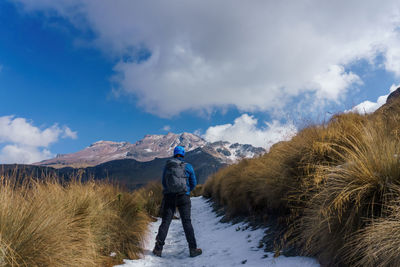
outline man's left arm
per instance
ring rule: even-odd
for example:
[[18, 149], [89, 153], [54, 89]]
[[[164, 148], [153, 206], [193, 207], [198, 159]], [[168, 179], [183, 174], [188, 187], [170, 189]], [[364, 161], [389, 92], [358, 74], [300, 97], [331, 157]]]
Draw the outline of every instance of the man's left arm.
[[196, 187], [197, 183], [197, 181], [194, 170], [191, 164], [186, 164], [186, 169], [189, 175], [189, 183], [190, 191], [191, 191]]
[[164, 166], [162, 177], [162, 181], [163, 189], [166, 189], [166, 185], [165, 176], [166, 169]]

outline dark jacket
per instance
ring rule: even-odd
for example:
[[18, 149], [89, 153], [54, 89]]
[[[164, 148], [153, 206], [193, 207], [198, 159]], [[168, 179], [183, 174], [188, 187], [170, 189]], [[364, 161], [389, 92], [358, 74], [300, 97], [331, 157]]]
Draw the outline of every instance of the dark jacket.
[[[191, 164], [187, 163], [185, 165], [185, 172], [188, 179], [187, 180], [187, 190], [186, 194], [190, 196], [190, 192], [194, 189], [197, 184], [196, 176], [195, 175], [194, 170]], [[165, 179], [165, 166], [164, 169], [162, 177], [162, 184], [164, 189], [166, 188]], [[184, 161], [184, 159], [180, 157], [178, 157], [179, 160]]]

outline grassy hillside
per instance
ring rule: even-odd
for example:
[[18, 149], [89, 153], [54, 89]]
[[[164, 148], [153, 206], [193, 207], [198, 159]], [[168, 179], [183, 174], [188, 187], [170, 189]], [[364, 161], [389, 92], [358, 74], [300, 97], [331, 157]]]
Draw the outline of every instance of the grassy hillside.
[[312, 125], [300, 131], [292, 140], [274, 145], [267, 154], [259, 158], [242, 161], [235, 165], [224, 168], [207, 180], [203, 188], [203, 194], [225, 208], [228, 216], [232, 217], [243, 216], [252, 217], [267, 223], [274, 222], [278, 227], [271, 233], [276, 254], [294, 249], [297, 253], [318, 257], [322, 264], [332, 266], [342, 265], [361, 266], [400, 266], [400, 183], [400, 114], [398, 113], [400, 102], [398, 98], [391, 99], [390, 103], [372, 115], [344, 114], [336, 115], [328, 122], [322, 125]]
[[[48, 177], [44, 180], [26, 179], [22, 182], [18, 182], [12, 177], [0, 176], [0, 266], [110, 266], [119, 262], [124, 258], [137, 258], [141, 250], [141, 242], [147, 230], [147, 225], [158, 210], [161, 200], [161, 184], [150, 184], [146, 187], [132, 193], [126, 192], [115, 186], [102, 182], [89, 181], [84, 183], [75, 180], [62, 184], [52, 177]], [[116, 253], [114, 257], [109, 257], [112, 252]]]

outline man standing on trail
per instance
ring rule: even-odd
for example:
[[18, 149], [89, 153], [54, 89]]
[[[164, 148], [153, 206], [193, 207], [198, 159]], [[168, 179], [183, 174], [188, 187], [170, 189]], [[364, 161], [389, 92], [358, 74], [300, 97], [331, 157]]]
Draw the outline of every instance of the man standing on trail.
[[191, 221], [191, 206], [190, 193], [195, 187], [197, 183], [194, 171], [192, 166], [184, 161], [185, 150], [181, 145], [174, 148], [174, 158], [168, 160], [165, 166], [162, 177], [163, 193], [162, 218], [162, 222], [159, 228], [153, 253], [155, 255], [161, 257], [162, 251], [171, 221], [177, 207], [179, 211], [183, 227], [189, 247], [190, 257], [195, 257], [202, 254], [202, 250], [197, 247], [195, 236]]

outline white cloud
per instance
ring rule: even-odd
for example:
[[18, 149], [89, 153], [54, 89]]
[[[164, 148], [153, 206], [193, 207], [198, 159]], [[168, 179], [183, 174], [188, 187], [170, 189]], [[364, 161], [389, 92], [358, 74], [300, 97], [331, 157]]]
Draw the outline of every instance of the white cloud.
[[76, 131], [72, 131], [69, 127], [65, 126], [64, 127], [63, 129], [64, 133], [62, 137], [65, 138], [77, 139], [77, 133]]
[[350, 110], [344, 111], [347, 112], [354, 112], [362, 114], [366, 114], [375, 112], [376, 110], [386, 103], [387, 98], [391, 92], [395, 91], [396, 89], [400, 87], [400, 85], [396, 85], [394, 84], [390, 87], [389, 92], [390, 90], [389, 94], [378, 97], [377, 102], [365, 101], [355, 106]]
[[389, 44], [385, 52], [385, 60], [384, 64], [386, 69], [389, 70], [394, 73], [397, 77], [400, 77], [400, 48], [398, 44], [400, 39], [398, 33], [396, 36], [392, 36], [388, 41]]
[[50, 144], [56, 142], [63, 131], [58, 125], [54, 125], [41, 131], [38, 127], [33, 126], [31, 122], [29, 122], [24, 118], [16, 118], [13, 116], [4, 116], [0, 118], [0, 142], [10, 142], [25, 145], [31, 146], [46, 147]]
[[0, 144], [6, 145], [0, 150], [0, 163], [32, 163], [51, 157], [52, 155], [48, 148], [52, 144], [56, 142], [61, 138], [68, 138], [77, 139], [77, 132], [73, 132], [70, 128], [65, 126], [61, 128], [56, 124], [46, 129], [41, 129], [33, 125], [33, 123], [24, 118], [20, 118], [12, 116], [2, 116], [0, 119]]
[[316, 88], [318, 88], [317, 93], [317, 97], [320, 99], [325, 99], [334, 101], [338, 101], [340, 97], [345, 95], [347, 89], [353, 84], [362, 84], [361, 80], [358, 75], [351, 72], [346, 73], [343, 66], [334, 65], [329, 68], [327, 72], [315, 76], [313, 80], [315, 84]]
[[[345, 68], [356, 61], [364, 59], [374, 65], [377, 55], [382, 55], [385, 69], [400, 75], [399, 42], [398, 28], [400, 24], [399, 8], [400, 2], [396, 0], [380, 1], [371, 0], [339, 1], [302, 0], [296, 1], [247, 1], [225, 0], [181, 1], [177, 0], [157, 1], [64, 0], [60, 1], [38, 0], [14, 0], [24, 5], [26, 11], [53, 11], [46, 14], [58, 14], [68, 19], [77, 27], [85, 29], [90, 28], [97, 36], [92, 44], [120, 60], [114, 67], [116, 74], [114, 80], [119, 91], [114, 89], [119, 94], [132, 94], [137, 97], [139, 106], [148, 112], [164, 117], [175, 115], [186, 110], [208, 111], [233, 105], [244, 111], [267, 111], [283, 107], [294, 97], [316, 93], [316, 100], [339, 101], [350, 87], [362, 83], [358, 76]], [[142, 47], [152, 52], [149, 60], [139, 63], [133, 59]]]
[[172, 128], [168, 125], [166, 125], [161, 129], [164, 131], [170, 131], [171, 129]]
[[25, 164], [37, 162], [51, 157], [54, 155], [47, 149], [41, 149], [37, 147], [20, 145], [16, 144], [11, 145], [7, 145], [1, 149], [0, 154], [0, 163], [23, 163]]
[[265, 127], [258, 128], [257, 125], [258, 120], [252, 116], [247, 115], [249, 114], [244, 114], [235, 119], [233, 124], [228, 124], [213, 126], [208, 128], [203, 136], [204, 139], [210, 142], [213, 142], [222, 140], [234, 143], [250, 144], [254, 146], [259, 146], [268, 149], [275, 143], [289, 139], [295, 135], [297, 131], [296, 127], [292, 123], [282, 124], [278, 121], [275, 120], [270, 123], [265, 121]]
[[398, 89], [400, 86], [400, 84], [397, 85], [393, 84], [392, 84], [389, 90], [390, 92], [391, 93]]

